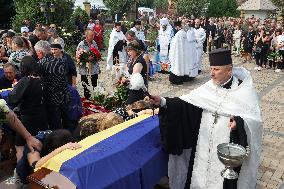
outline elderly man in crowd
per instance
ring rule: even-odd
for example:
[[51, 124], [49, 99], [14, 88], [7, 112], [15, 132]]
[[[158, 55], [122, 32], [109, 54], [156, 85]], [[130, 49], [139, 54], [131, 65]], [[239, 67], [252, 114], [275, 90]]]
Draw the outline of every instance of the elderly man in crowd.
[[3, 89], [11, 88], [13, 84], [13, 82], [15, 82], [20, 79], [20, 76], [16, 74], [16, 68], [13, 64], [9, 63], [6, 63], [4, 66], [4, 74], [0, 79], [0, 90]]
[[48, 116], [48, 120], [51, 130], [58, 129], [63, 127], [72, 131], [73, 127], [71, 120], [69, 116], [69, 112], [70, 98], [68, 91], [67, 82], [65, 72], [66, 74], [66, 66], [64, 61], [60, 58], [56, 58], [51, 55], [51, 49], [50, 44], [46, 41], [42, 41], [37, 42], [35, 46], [35, 50], [38, 57], [40, 59], [38, 63], [39, 72], [42, 77], [46, 94], [46, 103]]

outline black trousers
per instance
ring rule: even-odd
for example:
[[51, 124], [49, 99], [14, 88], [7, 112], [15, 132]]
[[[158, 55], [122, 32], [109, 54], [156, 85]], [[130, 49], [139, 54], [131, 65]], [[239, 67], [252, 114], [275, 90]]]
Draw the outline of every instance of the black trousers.
[[262, 65], [266, 66], [267, 58], [267, 52], [264, 52], [262, 51], [258, 53], [255, 53], [256, 64], [259, 66], [263, 66]]
[[282, 56], [282, 62], [280, 63], [278, 63], [277, 68], [280, 69], [284, 69], [284, 50], [279, 50], [279, 52]]
[[47, 102], [46, 106], [48, 117], [49, 129], [52, 130], [59, 129], [63, 129], [61, 128], [68, 129], [72, 133], [75, 127], [75, 126], [70, 116], [70, 101], [67, 99], [66, 99], [60, 104], [55, 104]]
[[[91, 83], [93, 87], [96, 87], [97, 85], [98, 74], [93, 74], [95, 75], [91, 75]], [[90, 92], [87, 87], [87, 86], [86, 87], [83, 83], [84, 93], [84, 95], [86, 99], [89, 99], [91, 96]], [[87, 75], [81, 75], [81, 81], [87, 84], [88, 85], [90, 85], [88, 82], [88, 80]]]

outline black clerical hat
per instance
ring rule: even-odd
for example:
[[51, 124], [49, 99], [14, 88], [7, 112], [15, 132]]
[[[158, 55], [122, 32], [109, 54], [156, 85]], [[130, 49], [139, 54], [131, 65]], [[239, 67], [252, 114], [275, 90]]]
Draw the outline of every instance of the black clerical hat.
[[231, 51], [231, 50], [224, 49], [220, 48], [221, 49], [212, 50], [209, 54], [209, 58], [210, 66], [221, 66], [228, 65], [232, 64]]
[[115, 22], [115, 26], [121, 26], [121, 22]]
[[181, 21], [175, 21], [174, 24], [174, 26], [181, 26], [182, 25]]
[[141, 25], [141, 21], [140, 20], [136, 20], [135, 22], [134, 20], [134, 25]]

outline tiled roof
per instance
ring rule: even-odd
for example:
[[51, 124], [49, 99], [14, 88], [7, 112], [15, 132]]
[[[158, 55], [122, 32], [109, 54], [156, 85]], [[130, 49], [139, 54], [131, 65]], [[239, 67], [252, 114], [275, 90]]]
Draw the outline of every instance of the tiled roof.
[[278, 8], [269, 0], [249, 0], [247, 1], [240, 6], [239, 5], [238, 10], [275, 10]]

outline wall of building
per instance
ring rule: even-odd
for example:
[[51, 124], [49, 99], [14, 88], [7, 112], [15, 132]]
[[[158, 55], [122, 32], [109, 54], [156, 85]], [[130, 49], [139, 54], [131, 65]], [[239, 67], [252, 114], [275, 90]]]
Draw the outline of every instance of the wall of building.
[[264, 11], [258, 10], [260, 11], [244, 11], [245, 15], [245, 18], [249, 18], [252, 17], [253, 14], [255, 18], [259, 18], [263, 20], [264, 19], [268, 17], [269, 11]]

